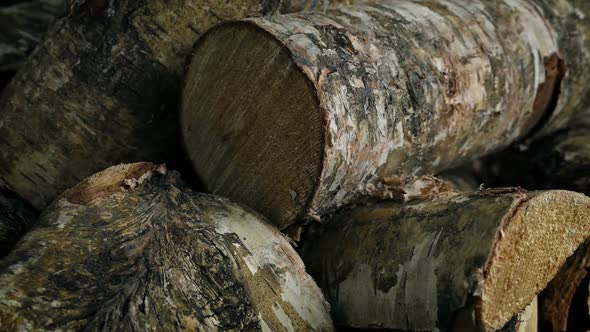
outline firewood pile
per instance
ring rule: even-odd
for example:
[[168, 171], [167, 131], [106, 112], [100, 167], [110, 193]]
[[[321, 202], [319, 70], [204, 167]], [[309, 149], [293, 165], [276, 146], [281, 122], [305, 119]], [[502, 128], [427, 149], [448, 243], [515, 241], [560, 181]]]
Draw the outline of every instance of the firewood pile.
[[590, 331], [590, 121], [590, 0], [42, 0], [9, 0], [0, 4], [0, 331], [251, 331], [401, 330], [406, 331]]

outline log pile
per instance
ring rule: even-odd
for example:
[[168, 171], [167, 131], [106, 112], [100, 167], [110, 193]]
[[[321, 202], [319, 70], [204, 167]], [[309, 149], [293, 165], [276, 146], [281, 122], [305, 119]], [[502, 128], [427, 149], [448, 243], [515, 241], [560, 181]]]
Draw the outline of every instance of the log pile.
[[583, 0], [243, 0], [232, 1], [176, 0], [12, 0], [0, 5], [0, 268], [0, 330], [261, 331], [401, 330], [406, 331], [585, 331], [590, 329], [590, 96], [590, 2]]

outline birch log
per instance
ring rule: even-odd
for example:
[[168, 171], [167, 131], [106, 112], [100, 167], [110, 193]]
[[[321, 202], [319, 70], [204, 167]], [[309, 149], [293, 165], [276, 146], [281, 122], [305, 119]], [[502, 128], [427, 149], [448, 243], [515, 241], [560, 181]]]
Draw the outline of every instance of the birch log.
[[145, 163], [137, 163], [112, 167], [87, 179], [65, 193], [45, 211], [37, 227], [25, 236], [10, 255], [0, 262], [0, 330], [83, 330], [170, 331], [175, 330], [224, 331], [259, 330], [285, 331], [302, 330], [332, 331], [327, 304], [316, 284], [305, 272], [303, 263], [286, 238], [256, 214], [220, 198], [192, 192], [184, 188], [175, 172], [167, 173], [163, 167]]
[[[382, 4], [347, 7], [332, 10], [252, 19], [225, 24], [209, 32], [197, 44], [184, 87], [181, 116], [184, 140], [194, 166], [210, 190], [246, 203], [265, 215], [281, 229], [308, 215], [323, 215], [363, 194], [384, 177], [427, 174], [496, 150], [535, 130], [564, 102], [558, 99], [560, 93], [586, 91], [589, 87], [561, 85], [568, 68], [578, 68], [590, 58], [586, 48], [578, 43], [588, 28], [587, 21], [570, 14], [568, 23], [553, 17], [552, 6], [573, 5], [563, 1], [504, 0], [500, 1], [445, 0], [437, 1], [385, 0]], [[565, 42], [565, 31], [572, 36], [571, 45]], [[567, 65], [561, 52], [567, 52]]]
[[37, 212], [25, 203], [19, 198], [11, 194], [0, 192], [0, 259], [7, 255], [19, 238], [29, 230], [35, 222], [37, 218]]
[[563, 191], [525, 192], [508, 189], [489, 189], [470, 194], [442, 194], [434, 198], [402, 204], [390, 201], [342, 210], [324, 224], [317, 232], [306, 237], [302, 253], [310, 274], [315, 278], [331, 305], [335, 324], [363, 328], [386, 328], [408, 330], [460, 329], [493, 330], [499, 329], [515, 315], [525, 308], [556, 274], [565, 261], [590, 235], [590, 198], [578, 193]]
[[124, 0], [116, 1], [89, 0], [72, 2], [70, 14], [56, 23], [3, 93], [0, 103], [0, 185], [17, 193], [38, 208], [44, 207], [60, 193], [92, 173], [121, 161], [173, 161], [181, 154], [178, 133], [176, 106], [185, 59], [197, 38], [209, 27], [224, 20], [241, 18], [250, 15], [271, 14], [284, 9], [294, 10], [312, 8], [320, 3], [314, 0], [238, 0], [234, 1], [186, 0]]

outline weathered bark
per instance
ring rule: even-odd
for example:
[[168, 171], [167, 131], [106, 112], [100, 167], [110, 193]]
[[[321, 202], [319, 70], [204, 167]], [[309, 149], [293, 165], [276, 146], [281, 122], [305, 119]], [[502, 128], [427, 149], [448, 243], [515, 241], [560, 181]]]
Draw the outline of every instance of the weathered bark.
[[65, 14], [65, 5], [63, 0], [22, 0], [15, 1], [7, 5], [0, 4], [0, 73], [15, 71], [20, 65], [26, 57], [40, 41], [47, 31], [51, 23], [59, 16]]
[[491, 186], [513, 186], [518, 185], [528, 189], [565, 189], [582, 192], [590, 196], [590, 126], [579, 128], [573, 128], [557, 132], [544, 138], [540, 139], [525, 147], [515, 146], [510, 149], [483, 159], [477, 162], [475, 167], [481, 180]]
[[128, 0], [114, 1], [88, 0], [73, 2], [69, 16], [57, 21], [49, 32], [47, 37], [31, 55], [4, 92], [0, 104], [0, 184], [17, 193], [38, 208], [44, 207], [61, 192], [92, 173], [121, 161], [170, 161], [180, 154], [176, 107], [185, 58], [201, 33], [220, 21], [240, 18], [250, 15], [272, 14], [285, 8], [292, 10], [307, 8], [318, 1], [310, 0], [279, 1], [275, 0], [196, 1], [188, 0]]
[[[312, 12], [246, 20], [222, 25], [204, 36], [197, 45], [184, 88], [182, 111], [182, 133], [193, 163], [209, 189], [248, 204], [265, 215], [282, 229], [306, 215], [323, 215], [363, 194], [367, 184], [373, 185], [384, 177], [429, 174], [466, 160], [492, 152], [535, 130], [550, 115], [564, 107], [560, 95], [572, 96], [588, 89], [588, 85], [572, 87], [561, 83], [568, 68], [577, 69], [590, 58], [583, 45], [576, 44], [587, 29], [587, 20], [569, 14], [567, 22], [551, 15], [568, 2], [514, 0], [492, 1], [453, 0], [437, 1], [386, 0], [380, 5], [347, 7], [322, 13]], [[563, 44], [567, 36], [576, 36], [569, 45]]]
[[[589, 316], [587, 303], [574, 303], [573, 298], [580, 288], [588, 288], [588, 270], [590, 267], [590, 240], [588, 240], [576, 250], [575, 254], [568, 258], [566, 262], [560, 269], [557, 275], [540, 295], [540, 326], [543, 331], [565, 332], [566, 331], [587, 331], [590, 326], [578, 326], [577, 322], [582, 322], [588, 324], [588, 320]], [[586, 309], [585, 317], [575, 317], [577, 320], [572, 321], [571, 312], [582, 314], [577, 307], [582, 307]]]
[[590, 2], [585, 0], [534, 0], [533, 2], [539, 5], [547, 19], [547, 21], [554, 30], [559, 51], [559, 55], [567, 68], [567, 72], [560, 87], [556, 85], [553, 96], [552, 106], [542, 119], [531, 137], [542, 137], [569, 126], [585, 121], [590, 125], [590, 79]]
[[489, 189], [470, 194], [442, 194], [435, 198], [402, 204], [390, 201], [342, 210], [304, 239], [302, 255], [310, 273], [319, 284], [331, 305], [335, 324], [366, 328], [391, 328], [409, 330], [426, 330], [454, 328], [468, 328], [490, 330], [501, 328], [516, 314], [525, 308], [556, 274], [565, 261], [590, 235], [590, 198], [580, 194], [566, 191], [526, 192], [503, 189]]
[[7, 255], [14, 245], [25, 232], [28, 231], [35, 222], [37, 218], [37, 212], [20, 199], [11, 194], [4, 193], [0, 192], [0, 259]]
[[0, 330], [123, 330], [127, 331], [214, 330], [332, 330], [328, 307], [318, 287], [306, 273], [302, 261], [283, 235], [256, 214], [220, 198], [192, 192], [184, 187], [175, 173], [147, 163], [139, 163], [112, 167], [86, 180], [66, 192], [45, 211], [37, 227], [26, 235], [12, 252], [0, 264]]

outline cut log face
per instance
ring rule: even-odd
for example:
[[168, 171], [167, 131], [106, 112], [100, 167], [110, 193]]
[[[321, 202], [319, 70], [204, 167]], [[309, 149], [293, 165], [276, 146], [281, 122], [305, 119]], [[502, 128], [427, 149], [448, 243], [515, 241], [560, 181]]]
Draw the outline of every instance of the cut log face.
[[308, 237], [303, 249], [303, 257], [309, 272], [318, 282], [331, 304], [336, 324], [360, 328], [375, 327], [408, 330], [426, 330], [468, 327], [495, 331], [503, 326], [516, 314], [521, 312], [557, 273], [566, 260], [590, 234], [590, 197], [567, 191], [525, 192], [502, 189], [480, 191], [474, 194], [447, 194], [428, 200], [405, 204], [388, 202], [342, 210], [321, 227], [320, 231]]
[[47, 206], [57, 195], [93, 173], [117, 163], [141, 160], [173, 162], [180, 153], [176, 107], [185, 61], [196, 40], [208, 28], [223, 21], [237, 19], [252, 15], [272, 14], [284, 10], [296, 10], [319, 5], [317, 1], [307, 0], [279, 1], [271, 0], [239, 0], [229, 1], [191, 0], [120, 0], [114, 1], [74, 1], [68, 16], [58, 21], [48, 33], [47, 37], [32, 54], [4, 91], [0, 103], [0, 183], [18, 194], [39, 209]]
[[[355, 6], [331, 10], [251, 19], [222, 25], [205, 35], [197, 44], [184, 87], [181, 116], [184, 139], [193, 164], [210, 190], [246, 203], [262, 213], [283, 230], [305, 215], [323, 215], [365, 193], [367, 183], [371, 185], [387, 176], [406, 176], [433, 172], [504, 147], [537, 127], [558, 105], [559, 90], [568, 68], [561, 58], [557, 30], [561, 32], [560, 20], [550, 20], [543, 9], [549, 4], [507, 0], [498, 2], [449, 0], [436, 4], [420, 1], [400, 0], [369, 6]], [[572, 62], [585, 60], [584, 52], [569, 56]], [[575, 20], [580, 33], [583, 24]]]
[[175, 173], [147, 163], [112, 167], [84, 181], [61, 196], [43, 215], [38, 226], [26, 235], [11, 254], [0, 263], [0, 330], [32, 329], [49, 330], [151, 330], [156, 331], [189, 330], [223, 331], [254, 330], [290, 331], [297, 330], [332, 330], [327, 304], [316, 284], [306, 273], [302, 261], [283, 235], [256, 214], [227, 201], [210, 195], [193, 193], [183, 186]]
[[0, 192], [0, 258], [6, 256], [22, 235], [31, 228], [37, 219], [37, 212], [19, 198]]

